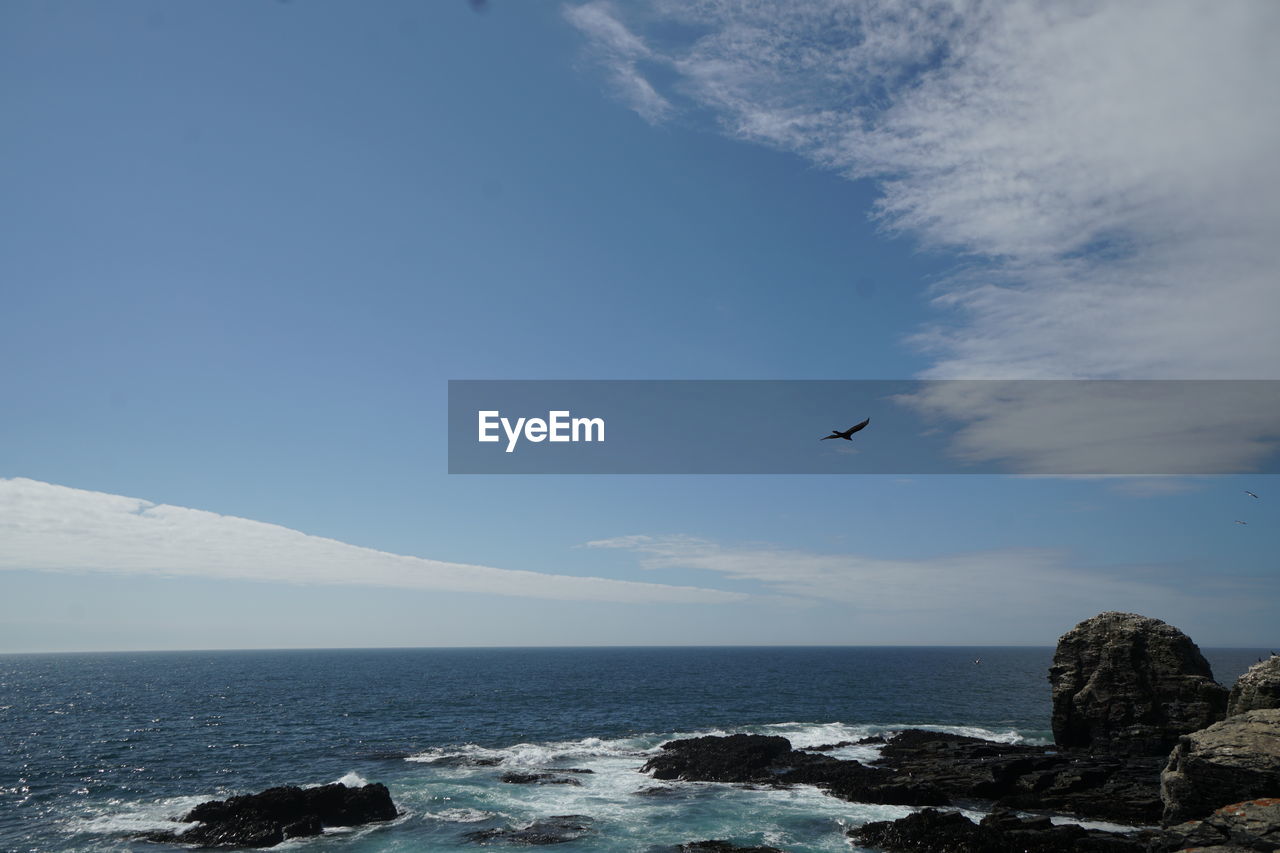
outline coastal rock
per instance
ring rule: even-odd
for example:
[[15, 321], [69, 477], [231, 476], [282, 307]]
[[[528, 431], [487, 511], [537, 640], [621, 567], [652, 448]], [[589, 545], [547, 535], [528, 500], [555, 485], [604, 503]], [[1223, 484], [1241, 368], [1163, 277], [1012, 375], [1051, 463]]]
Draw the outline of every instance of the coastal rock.
[[583, 837], [591, 832], [592, 817], [581, 815], [561, 815], [535, 821], [523, 827], [515, 828], [501, 828], [477, 831], [466, 833], [463, 837], [469, 841], [480, 843], [499, 841], [513, 844], [536, 845], [546, 845], [564, 843]]
[[948, 798], [927, 779], [911, 780], [889, 770], [867, 766], [861, 763], [792, 749], [789, 741], [784, 737], [738, 734], [729, 736], [709, 736], [673, 741], [663, 744], [661, 753], [643, 766], [641, 770], [663, 780], [705, 781], [772, 785], [810, 784], [823, 788], [835, 796], [855, 802], [908, 805], [947, 805]]
[[1131, 823], [1153, 823], [1159, 819], [1162, 808], [1158, 782], [1162, 759], [1153, 757], [1129, 757], [1066, 753], [1039, 745], [999, 743], [950, 733], [913, 729], [903, 731], [889, 738], [875, 766], [886, 766], [915, 784], [926, 780], [953, 800], [987, 800], [1003, 807], [1061, 811], [1085, 817]]
[[192, 844], [203, 846], [269, 847], [291, 838], [319, 835], [326, 826], [350, 826], [392, 819], [399, 815], [385, 785], [373, 784], [352, 788], [339, 783], [303, 789], [293, 786], [275, 787], [257, 794], [232, 797], [223, 801], [209, 801], [196, 806], [182, 820], [196, 825], [180, 835], [176, 833], [150, 833], [145, 836], [148, 840]]
[[774, 780], [777, 774], [770, 769], [774, 762], [790, 754], [792, 750], [790, 742], [784, 737], [741, 734], [726, 736], [708, 736], [672, 741], [662, 744], [662, 753], [650, 759], [642, 768], [642, 772], [650, 773], [655, 779], [668, 780], [731, 782], [753, 782]]
[[941, 812], [931, 808], [894, 821], [873, 822], [850, 831], [849, 835], [856, 844], [887, 851], [910, 851], [914, 853], [1058, 853], [1062, 851], [1083, 851], [1087, 853], [1145, 853], [1151, 840], [1150, 834], [1124, 834], [1090, 830], [1074, 824], [1055, 825], [1048, 817], [1022, 818], [1010, 813], [995, 812], [976, 824], [958, 812]]
[[1126, 755], [1165, 755], [1179, 737], [1217, 722], [1225, 716], [1227, 690], [1213, 680], [1210, 668], [1197, 646], [1182, 632], [1160, 620], [1129, 613], [1106, 612], [1080, 623], [1060, 638], [1048, 676], [1052, 686], [1052, 727], [1056, 743], [1063, 748]]
[[1239, 678], [1231, 690], [1228, 701], [1227, 717], [1253, 710], [1272, 709], [1280, 708], [1280, 655], [1273, 655], [1255, 664]]
[[1280, 794], [1280, 708], [1244, 712], [1205, 729], [1182, 737], [1170, 755], [1161, 779], [1161, 794], [1164, 805], [1163, 819], [1167, 824], [1203, 818], [1225, 804]]
[[1280, 849], [1280, 798], [1266, 798], [1231, 804], [1218, 809], [1202, 821], [1194, 821], [1171, 827], [1166, 830], [1167, 841], [1161, 849], [1176, 850], [1191, 848], [1202, 851], [1257, 851], [1271, 853]]

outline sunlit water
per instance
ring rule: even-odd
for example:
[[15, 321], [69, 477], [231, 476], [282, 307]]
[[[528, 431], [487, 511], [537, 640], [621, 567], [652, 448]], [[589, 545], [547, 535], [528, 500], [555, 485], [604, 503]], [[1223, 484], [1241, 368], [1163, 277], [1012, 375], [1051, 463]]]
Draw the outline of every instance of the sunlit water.
[[[572, 814], [593, 818], [591, 834], [555, 848], [567, 851], [660, 851], [685, 841], [720, 838], [796, 851], [850, 851], [844, 831], [868, 821], [905, 816], [910, 808], [846, 803], [807, 787], [770, 791], [722, 784], [656, 782], [637, 770], [671, 737], [739, 732], [782, 734], [799, 748], [848, 740], [907, 726], [924, 726], [1013, 742], [1048, 741], [1050, 648], [755, 648], [299, 651], [0, 656], [0, 851], [172, 851], [183, 847], [136, 840], [130, 834], [176, 827], [172, 820], [203, 800], [285, 784], [384, 782], [403, 813], [397, 821], [287, 843], [275, 849], [317, 851], [476, 851], [487, 849], [463, 838], [467, 831], [524, 825], [541, 817]], [[514, 785], [498, 781], [504, 772], [561, 767], [593, 771], [574, 775], [581, 785]], [[1219, 680], [1229, 685], [1263, 650], [1205, 650]], [[871, 760], [873, 746], [837, 750], [836, 756]]]

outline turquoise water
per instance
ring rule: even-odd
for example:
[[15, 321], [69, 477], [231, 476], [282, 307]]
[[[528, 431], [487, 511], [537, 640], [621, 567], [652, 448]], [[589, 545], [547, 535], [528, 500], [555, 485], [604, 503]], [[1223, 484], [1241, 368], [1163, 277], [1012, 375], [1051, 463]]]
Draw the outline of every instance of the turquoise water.
[[[132, 653], [0, 657], [0, 849], [8, 851], [172, 851], [184, 847], [133, 840], [129, 834], [165, 827], [197, 802], [284, 784], [375, 781], [386, 783], [403, 815], [394, 822], [287, 843], [276, 849], [316, 851], [476, 851], [507, 846], [467, 841], [465, 832], [526, 824], [541, 817], [574, 813], [592, 818], [589, 835], [554, 848], [567, 851], [660, 851], [684, 841], [722, 838], [796, 851], [849, 851], [843, 831], [864, 822], [905, 815], [909, 808], [845, 803], [810, 789], [754, 790], [732, 785], [654, 782], [637, 770], [665, 739], [711, 733], [753, 732], [785, 735], [798, 747], [850, 740], [903, 726], [925, 726], [1011, 741], [1048, 741], [1050, 648], [852, 648], [477, 649]], [[500, 783], [502, 773], [555, 767], [583, 769], [577, 786]], [[1264, 650], [1205, 650], [1219, 681], [1229, 684]], [[851, 747], [833, 754], [870, 760], [872, 747]]]

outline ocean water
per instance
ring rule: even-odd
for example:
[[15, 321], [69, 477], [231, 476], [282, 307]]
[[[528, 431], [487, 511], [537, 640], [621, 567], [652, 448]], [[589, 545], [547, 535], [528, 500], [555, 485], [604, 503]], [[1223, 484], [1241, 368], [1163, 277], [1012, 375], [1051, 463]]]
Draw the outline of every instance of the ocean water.
[[[785, 735], [798, 747], [843, 741], [912, 725], [1015, 742], [1048, 742], [1050, 648], [777, 648], [460, 649], [142, 653], [0, 656], [0, 851], [175, 851], [186, 847], [135, 840], [130, 834], [175, 827], [172, 821], [200, 801], [287, 784], [384, 782], [404, 815], [395, 821], [286, 843], [275, 849], [310, 852], [479, 851], [510, 846], [466, 841], [465, 832], [524, 825], [543, 817], [572, 814], [592, 817], [590, 834], [552, 849], [571, 851], [661, 851], [685, 841], [719, 838], [795, 851], [850, 851], [844, 830], [868, 821], [900, 817], [910, 808], [846, 803], [809, 788], [756, 790], [734, 785], [656, 782], [637, 771], [662, 742], [677, 737], [745, 732]], [[578, 786], [505, 784], [502, 773], [546, 768], [581, 768]], [[1205, 650], [1219, 681], [1228, 685], [1266, 650]], [[869, 760], [875, 748], [853, 746], [833, 754]]]

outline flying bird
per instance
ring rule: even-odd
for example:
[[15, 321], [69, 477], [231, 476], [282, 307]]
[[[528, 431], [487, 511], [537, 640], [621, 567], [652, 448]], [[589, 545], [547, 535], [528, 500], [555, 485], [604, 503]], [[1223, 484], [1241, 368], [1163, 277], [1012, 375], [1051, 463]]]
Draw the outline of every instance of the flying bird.
[[866, 427], [871, 422], [869, 418], [844, 431], [841, 431], [833, 429], [830, 435], [825, 436], [819, 440], [836, 439], [852, 440], [852, 434], [857, 432]]
[[1248, 526], [1246, 521], [1239, 520], [1235, 520], [1234, 524], [1235, 523], [1240, 525], [1244, 525]]
[[1244, 490], [1244, 493], [1249, 496], [1255, 499], [1259, 499], [1259, 496], [1252, 492], [1248, 490]]

